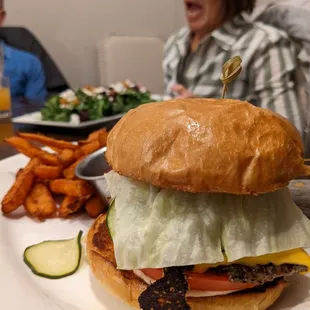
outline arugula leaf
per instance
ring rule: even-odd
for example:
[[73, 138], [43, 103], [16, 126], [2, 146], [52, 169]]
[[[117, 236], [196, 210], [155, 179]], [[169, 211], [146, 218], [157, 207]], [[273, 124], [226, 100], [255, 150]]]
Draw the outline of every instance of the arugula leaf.
[[94, 102], [94, 103], [89, 110], [89, 116], [91, 120], [94, 120], [99, 119], [103, 117], [103, 111], [104, 101], [102, 100], [98, 100], [100, 101]]
[[55, 121], [64, 122], [69, 122], [71, 118], [71, 114], [72, 114], [70, 110], [64, 110], [66, 109], [62, 110], [63, 111], [55, 115], [53, 120]]
[[116, 95], [115, 100], [112, 104], [113, 115], [114, 114], [116, 114], [123, 113], [125, 108], [124, 103], [122, 96], [122, 95], [117, 94], [119, 95]]
[[103, 107], [103, 116], [108, 116], [113, 115], [113, 111], [112, 104], [108, 99], [109, 98], [105, 97]]
[[54, 96], [48, 100], [45, 107], [41, 111], [42, 119], [45, 120], [56, 121], [60, 121], [69, 122], [70, 120], [70, 116], [72, 112], [68, 109], [64, 109], [60, 107], [59, 100], [59, 96]]
[[76, 97], [77, 97], [80, 102], [84, 102], [87, 103], [90, 98], [91, 100], [91, 96], [88, 95], [84, 93], [82, 89], [77, 89], [75, 92]]

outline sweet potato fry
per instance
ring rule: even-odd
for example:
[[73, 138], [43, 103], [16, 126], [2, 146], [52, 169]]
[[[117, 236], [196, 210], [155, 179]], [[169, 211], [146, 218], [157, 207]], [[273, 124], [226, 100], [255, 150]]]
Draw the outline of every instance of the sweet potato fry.
[[62, 179], [58, 179], [56, 180], [52, 180], [50, 183], [50, 190], [54, 193], [59, 194], [63, 194], [72, 197], [86, 197], [92, 194], [93, 192], [93, 188], [86, 181], [82, 180], [74, 180]]
[[103, 200], [99, 195], [97, 195], [88, 200], [85, 206], [85, 208], [89, 216], [93, 218], [97, 218], [98, 216], [108, 210], [108, 202]]
[[80, 140], [78, 143], [81, 145], [88, 144], [86, 143], [92, 142], [97, 140], [98, 141], [99, 141], [99, 137], [104, 135], [107, 136], [108, 134], [108, 133], [106, 129], [107, 128], [103, 128], [98, 130], [97, 130], [93, 132], [88, 136], [87, 140]]
[[80, 146], [80, 148], [75, 151], [75, 158], [78, 159], [82, 157], [83, 156], [88, 155], [96, 151], [101, 148], [99, 141], [95, 140], [97, 141], [93, 141], [82, 146]]
[[51, 154], [45, 151], [44, 151], [28, 142], [28, 141], [22, 138], [13, 136], [14, 137], [6, 138], [4, 141], [6, 142], [13, 147], [14, 147], [21, 153], [31, 158], [39, 158], [41, 162], [46, 164], [53, 165], [58, 165], [60, 162], [60, 160], [56, 154]]
[[99, 141], [101, 147], [102, 147], [106, 146], [107, 142], [108, 134], [107, 132], [105, 133], [101, 133], [98, 138], [98, 142]]
[[15, 210], [22, 205], [23, 205], [33, 185], [35, 177], [33, 170], [34, 170], [35, 166], [39, 165], [40, 163], [38, 159], [32, 159], [28, 164], [17, 176], [15, 182], [2, 201], [2, 212], [6, 214], [11, 212]]
[[62, 174], [62, 169], [64, 169], [60, 166], [54, 166], [40, 165], [34, 168], [34, 173], [36, 176], [37, 177], [42, 180], [49, 180], [61, 178]]
[[64, 218], [65, 218], [72, 214], [77, 212], [77, 211], [83, 207], [88, 198], [89, 197], [84, 197], [82, 198], [78, 197], [74, 197], [66, 196], [60, 206], [59, 211], [59, 217]]
[[60, 152], [59, 157], [62, 163], [65, 168], [71, 165], [75, 160], [75, 155], [73, 150], [69, 149], [65, 149]]
[[62, 150], [58, 148], [50, 146], [48, 147], [53, 150], [55, 152], [59, 154], [63, 151]]
[[71, 165], [71, 166], [64, 170], [63, 173], [64, 177], [69, 180], [73, 180], [75, 177], [75, 170], [78, 165], [86, 156], [84, 156], [82, 157]]
[[41, 183], [37, 183], [32, 189], [30, 193], [26, 199], [24, 206], [26, 210], [32, 217], [36, 217], [40, 219], [43, 219], [51, 217], [55, 215], [57, 209], [56, 204], [47, 186]]
[[16, 180], [20, 174], [21, 174], [24, 169], [20, 168], [17, 172], [16, 175]]
[[75, 145], [70, 142], [56, 139], [45, 136], [40, 134], [28, 133], [23, 133], [19, 132], [18, 135], [23, 138], [40, 143], [46, 146], [57, 147], [55, 148], [64, 149], [70, 149], [74, 150], [78, 149], [78, 145]]

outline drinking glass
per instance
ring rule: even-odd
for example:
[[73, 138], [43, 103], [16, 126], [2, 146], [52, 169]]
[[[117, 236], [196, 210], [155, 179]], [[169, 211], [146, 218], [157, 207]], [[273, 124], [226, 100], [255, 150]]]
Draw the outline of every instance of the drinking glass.
[[10, 118], [11, 116], [11, 100], [10, 89], [9, 78], [0, 76], [0, 119]]
[[[11, 121], [7, 119], [5, 120], [0, 119], [0, 145], [2, 141], [3, 142], [4, 139], [10, 137], [14, 135], [14, 127], [12, 122], [9, 122]], [[1, 154], [1, 150], [0, 152]]]

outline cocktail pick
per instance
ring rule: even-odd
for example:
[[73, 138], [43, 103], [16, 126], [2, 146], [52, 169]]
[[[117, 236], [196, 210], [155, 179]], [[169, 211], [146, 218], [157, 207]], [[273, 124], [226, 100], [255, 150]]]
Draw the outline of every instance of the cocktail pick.
[[242, 60], [240, 56], [235, 56], [227, 61], [223, 66], [221, 80], [223, 84], [223, 88], [222, 95], [221, 99], [224, 99], [225, 95], [228, 90], [228, 84], [232, 82], [232, 81], [236, 79], [242, 70], [242, 65], [241, 67]]

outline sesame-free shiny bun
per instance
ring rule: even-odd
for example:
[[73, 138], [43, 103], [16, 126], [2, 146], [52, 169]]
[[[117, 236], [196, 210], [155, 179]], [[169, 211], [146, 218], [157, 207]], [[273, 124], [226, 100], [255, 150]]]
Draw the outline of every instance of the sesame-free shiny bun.
[[217, 192], [237, 194], [257, 194], [274, 191], [288, 185], [289, 181], [298, 176], [309, 174], [309, 168], [304, 165], [302, 139], [296, 128], [287, 120], [281, 116], [271, 111], [256, 107], [247, 102], [229, 99], [209, 99], [196, 98], [192, 99], [182, 99], [156, 103], [146, 104], [128, 112], [116, 125], [108, 135], [106, 158], [113, 170], [122, 175], [163, 188], [168, 188], [190, 192]]

